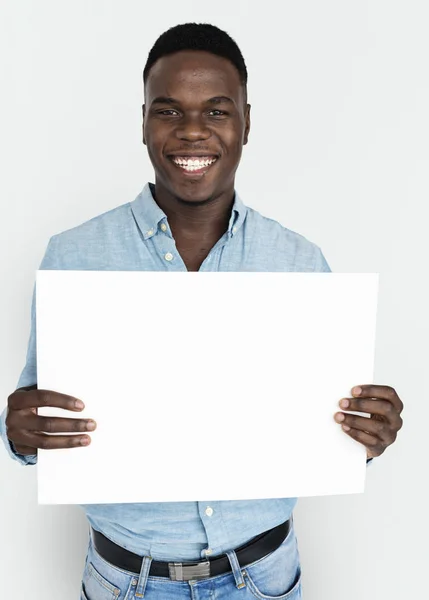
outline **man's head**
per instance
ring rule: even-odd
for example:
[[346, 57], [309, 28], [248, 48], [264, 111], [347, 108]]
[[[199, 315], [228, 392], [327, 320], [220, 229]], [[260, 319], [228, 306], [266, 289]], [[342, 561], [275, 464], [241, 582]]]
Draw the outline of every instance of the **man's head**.
[[[247, 143], [250, 126], [250, 107], [247, 103], [247, 71], [243, 57], [237, 45], [228, 34], [213, 25], [190, 23], [171, 28], [160, 36], [151, 50], [143, 73], [145, 97], [143, 108], [143, 143], [147, 146], [149, 155], [155, 170], [156, 187], [185, 202], [198, 203], [216, 199], [223, 194], [233, 194], [235, 173], [241, 158], [242, 146]], [[193, 165], [188, 161], [199, 159], [198, 163]]]

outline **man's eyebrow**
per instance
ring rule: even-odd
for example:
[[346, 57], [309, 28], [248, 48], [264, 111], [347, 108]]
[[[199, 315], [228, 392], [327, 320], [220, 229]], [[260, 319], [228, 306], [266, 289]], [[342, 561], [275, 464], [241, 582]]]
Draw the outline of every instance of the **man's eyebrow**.
[[151, 104], [179, 104], [179, 101], [171, 97], [169, 97], [159, 96], [154, 99]]
[[[176, 105], [180, 104], [179, 100], [171, 97], [163, 96], [159, 96], [154, 99], [151, 104], [161, 104]], [[234, 104], [234, 102], [231, 98], [224, 96], [216, 96], [209, 99], [204, 103], [209, 104], [213, 104], [230, 103]]]
[[224, 96], [216, 96], [207, 100], [207, 103], [213, 104], [228, 103], [234, 103], [234, 102], [231, 98]]

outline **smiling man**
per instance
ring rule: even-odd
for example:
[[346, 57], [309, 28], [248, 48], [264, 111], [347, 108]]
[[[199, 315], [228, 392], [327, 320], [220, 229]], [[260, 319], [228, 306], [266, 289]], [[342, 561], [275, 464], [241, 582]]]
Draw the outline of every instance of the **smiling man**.
[[[246, 70], [239, 51], [232, 42], [222, 49], [222, 40], [210, 37], [218, 35], [210, 27], [186, 28], [162, 36], [151, 52], [144, 73], [146, 103], [143, 107], [143, 142], [147, 145], [149, 156], [156, 172], [155, 197], [158, 206], [166, 213], [176, 244], [177, 250], [188, 270], [197, 271], [213, 247], [228, 230], [234, 193], [235, 174], [240, 161], [243, 145], [247, 143], [250, 126], [250, 107], [247, 103]], [[217, 47], [221, 55], [206, 51], [187, 50], [198, 43], [201, 48]], [[185, 49], [164, 55], [165, 46], [172, 43], [175, 48]], [[229, 52], [240, 66], [240, 72], [231, 60]], [[187, 38], [194, 30], [196, 39]], [[204, 40], [205, 28], [208, 35]]]
[[[150, 52], [144, 72], [143, 140], [155, 171], [155, 184], [148, 183], [136, 199], [71, 230], [55, 236], [50, 240], [41, 268], [81, 270], [260, 271], [330, 272], [324, 256], [318, 246], [246, 206], [235, 191], [235, 174], [250, 131], [250, 106], [247, 102], [247, 70], [240, 50], [228, 34], [211, 25], [185, 24], [171, 29], [161, 35]], [[80, 597], [89, 600], [149, 598], [147, 600], [191, 599], [301, 598], [300, 563], [292, 517], [296, 498], [250, 501], [200, 502], [84, 505], [91, 528], [88, 553]], [[91, 442], [87, 433], [97, 426], [92, 420], [73, 418], [50, 418], [37, 415], [38, 406], [60, 407], [78, 413], [83, 407], [82, 401], [56, 392], [37, 389], [35, 308], [33, 302], [32, 325], [27, 360], [16, 390], [8, 399], [8, 407], [2, 416], [1, 433], [10, 455], [26, 466], [37, 462], [37, 449], [81, 448]], [[343, 410], [333, 416], [347, 434], [366, 446], [369, 459], [380, 455], [395, 439], [401, 424], [402, 402], [392, 387], [359, 384], [348, 399], [338, 399]], [[216, 463], [216, 442], [210, 448], [210, 467], [217, 478], [223, 466]], [[157, 459], [145, 450], [137, 477], [145, 477], [144, 461]], [[370, 419], [348, 414], [348, 410], [369, 413]], [[169, 465], [159, 464], [159, 468], [167, 478]], [[136, 391], [144, 402], [151, 402], [140, 389]], [[142, 390], [146, 373], [142, 364]]]

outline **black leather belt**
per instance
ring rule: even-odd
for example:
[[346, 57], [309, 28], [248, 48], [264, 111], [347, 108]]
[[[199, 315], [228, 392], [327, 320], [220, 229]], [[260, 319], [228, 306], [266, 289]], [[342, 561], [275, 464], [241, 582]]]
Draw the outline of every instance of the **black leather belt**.
[[[200, 562], [165, 562], [152, 560], [149, 573], [150, 576], [164, 577], [179, 581], [185, 581], [201, 579], [218, 575], [232, 571], [228, 557], [224, 554], [217, 557]], [[285, 539], [290, 529], [290, 520], [278, 526], [259, 535], [235, 550], [240, 567], [242, 568], [262, 558], [277, 549]], [[121, 569], [140, 575], [142, 563], [142, 557], [116, 544], [99, 532], [92, 528], [92, 536], [94, 547], [100, 556], [108, 562]]]

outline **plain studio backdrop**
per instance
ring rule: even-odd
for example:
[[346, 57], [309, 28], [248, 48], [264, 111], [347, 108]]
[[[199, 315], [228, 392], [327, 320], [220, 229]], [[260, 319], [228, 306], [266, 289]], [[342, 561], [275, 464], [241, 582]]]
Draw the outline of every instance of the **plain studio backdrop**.
[[[427, 15], [424, 2], [389, 0], [327, 0], [248, 2], [181, 2], [105, 1], [2, 1], [0, 11], [1, 101], [0, 253], [1, 283], [0, 308], [0, 406], [4, 407], [24, 364], [29, 330], [30, 303], [35, 274], [50, 236], [135, 198], [154, 173], [141, 140], [142, 71], [151, 45], [166, 28], [187, 21], [210, 22], [227, 30], [239, 43], [248, 66], [252, 129], [238, 173], [236, 188], [247, 204], [318, 244], [335, 272], [380, 272], [375, 382], [394, 386], [405, 403], [404, 426], [395, 445], [369, 467], [364, 495], [302, 499], [295, 513], [304, 574], [303, 581], [305, 600], [381, 600], [420, 597], [426, 586], [428, 523], [426, 485], [428, 403], [426, 379], [429, 335], [427, 265], [429, 243], [427, 233], [429, 107]], [[79, 506], [37, 506], [35, 468], [19, 466], [0, 448], [1, 598], [77, 599], [87, 546], [88, 526]]]

